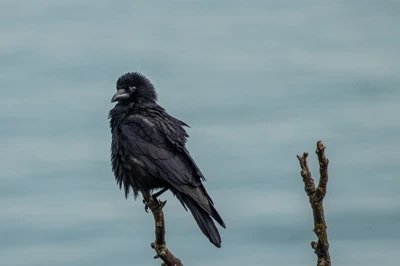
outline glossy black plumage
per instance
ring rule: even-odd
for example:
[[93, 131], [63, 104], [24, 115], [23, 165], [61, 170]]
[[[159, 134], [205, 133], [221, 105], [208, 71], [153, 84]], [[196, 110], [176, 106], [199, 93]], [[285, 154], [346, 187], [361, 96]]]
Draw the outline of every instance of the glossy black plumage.
[[118, 100], [117, 105], [111, 110], [109, 115], [112, 138], [111, 158], [113, 171], [120, 188], [124, 187], [126, 198], [131, 189], [136, 199], [139, 191], [147, 198], [154, 189], [169, 188], [186, 209], [190, 210], [201, 230], [215, 246], [221, 247], [221, 239], [218, 231], [211, 217], [215, 219], [219, 224], [225, 228], [225, 224], [215, 208], [211, 199], [202, 183], [205, 178], [185, 147], [186, 140], [188, 136], [183, 126], [187, 126], [185, 123], [171, 116], [160, 106], [156, 103], [157, 97], [154, 87], [150, 81], [139, 73], [127, 73], [119, 78], [117, 82], [117, 92], [112, 101]]

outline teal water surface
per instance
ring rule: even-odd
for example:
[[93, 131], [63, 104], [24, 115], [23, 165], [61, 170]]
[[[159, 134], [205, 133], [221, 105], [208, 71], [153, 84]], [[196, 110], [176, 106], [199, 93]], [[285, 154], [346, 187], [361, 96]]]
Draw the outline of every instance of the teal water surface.
[[107, 118], [117, 78], [127, 71], [139, 71], [151, 79], [159, 94], [159, 102], [169, 113], [190, 124], [188, 148], [208, 180], [205, 184], [227, 225], [227, 230], [221, 230], [224, 245], [218, 250], [203, 236], [192, 218], [170, 194], [160, 197], [169, 201], [165, 209], [168, 247], [187, 265], [315, 265], [316, 258], [309, 244], [314, 239], [312, 214], [303, 186], [296, 154], [310, 152], [309, 162], [315, 177], [318, 176], [315, 144], [320, 138], [325, 142], [330, 162], [328, 192], [325, 204], [333, 265], [395, 265], [400, 259], [400, 182], [399, 176], [400, 144], [400, 33], [400, 3], [396, 1], [173, 1], [16, 1], [4, 0], [0, 9], [0, 120], [1, 124], [0, 137], [0, 264], [6, 266], [160, 265], [150, 247], [154, 234], [152, 215], [145, 213], [142, 201], [126, 200], [114, 181], [109, 161], [110, 135]]

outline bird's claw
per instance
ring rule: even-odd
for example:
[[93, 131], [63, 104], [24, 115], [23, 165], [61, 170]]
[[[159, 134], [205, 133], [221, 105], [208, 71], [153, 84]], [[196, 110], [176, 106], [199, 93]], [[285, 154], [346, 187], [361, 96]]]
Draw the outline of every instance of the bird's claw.
[[159, 206], [161, 209], [166, 205], [167, 201], [168, 200], [163, 201], [159, 200]]
[[148, 211], [149, 207], [146, 201], [143, 199], [143, 203], [145, 204], [144, 210], [145, 208], [146, 213], [150, 212]]
[[[166, 200], [164, 201], [162, 201], [158, 199], [154, 199], [156, 202], [157, 200], [158, 206], [158, 207], [156, 208], [161, 209], [166, 205], [167, 202]], [[142, 202], [145, 204], [145, 208], [144, 206], [146, 213], [150, 212], [148, 211], [149, 207], [148, 204], [143, 198]]]

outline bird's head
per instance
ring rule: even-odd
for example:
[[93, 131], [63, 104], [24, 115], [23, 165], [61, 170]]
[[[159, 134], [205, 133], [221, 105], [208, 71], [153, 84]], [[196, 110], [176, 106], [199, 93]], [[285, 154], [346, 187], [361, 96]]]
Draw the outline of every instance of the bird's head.
[[157, 102], [157, 94], [153, 85], [145, 76], [137, 72], [133, 73], [127, 73], [121, 76], [118, 80], [116, 85], [117, 93], [115, 93], [111, 100], [111, 102], [131, 103], [148, 102]]

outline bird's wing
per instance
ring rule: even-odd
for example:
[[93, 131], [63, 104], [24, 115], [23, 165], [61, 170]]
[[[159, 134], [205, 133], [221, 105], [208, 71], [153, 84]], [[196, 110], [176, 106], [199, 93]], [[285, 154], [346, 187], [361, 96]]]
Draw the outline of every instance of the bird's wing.
[[121, 127], [121, 137], [124, 141], [125, 149], [128, 154], [138, 161], [156, 178], [158, 178], [172, 187], [177, 197], [185, 208], [185, 204], [190, 208], [190, 201], [187, 197], [191, 199], [216, 220], [221, 226], [225, 227], [224, 222], [213, 206], [213, 202], [201, 182], [202, 176], [198, 175], [200, 171], [187, 151], [184, 147], [178, 148], [169, 139], [172, 135], [169, 137], [161, 130], [149, 119], [141, 115], [134, 114], [129, 116], [126, 122]]
[[198, 175], [198, 170], [193, 160], [186, 151], [177, 148], [177, 144], [170, 140], [173, 136], [172, 132], [177, 131], [165, 124], [164, 127], [169, 129], [169, 132], [165, 133], [164, 130], [160, 130], [158, 125], [153, 121], [141, 115], [136, 114], [129, 116], [125, 123], [121, 127], [121, 136], [124, 140], [128, 153], [132, 153], [132, 157], [140, 157], [136, 159], [145, 164], [147, 170], [155, 177], [159, 178], [168, 183], [179, 191], [184, 193], [184, 185], [201, 186], [201, 176]]
[[[205, 181], [206, 179], [186, 148], [185, 146], [187, 139], [188, 135], [183, 127], [183, 126], [190, 127], [186, 123], [173, 117], [169, 115], [165, 112], [159, 112], [154, 121], [156, 124], [157, 128], [161, 129], [161, 130], [165, 135], [168, 140], [175, 148], [183, 153], [187, 158], [190, 162], [192, 166], [196, 171], [197, 176], [202, 180]], [[157, 110], [156, 108], [152, 110]]]

